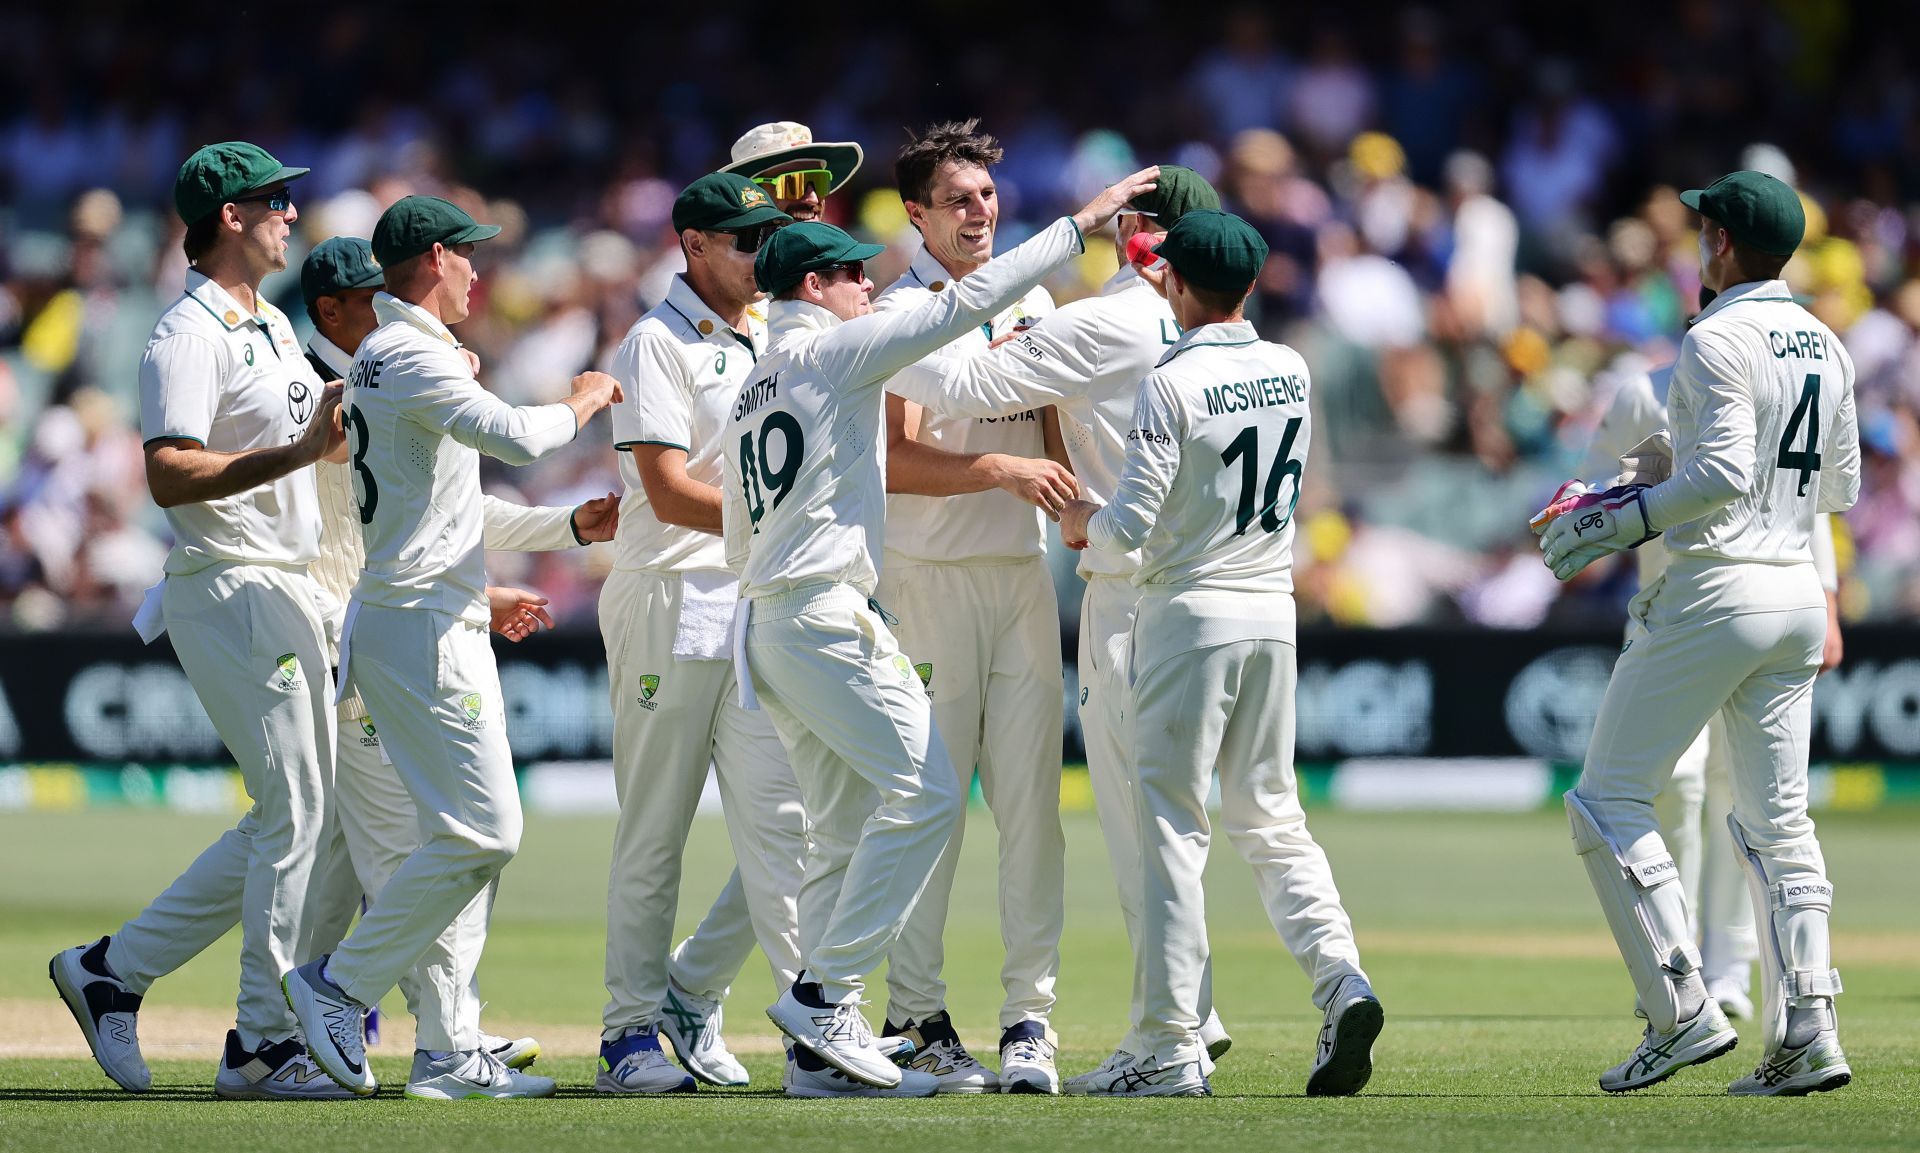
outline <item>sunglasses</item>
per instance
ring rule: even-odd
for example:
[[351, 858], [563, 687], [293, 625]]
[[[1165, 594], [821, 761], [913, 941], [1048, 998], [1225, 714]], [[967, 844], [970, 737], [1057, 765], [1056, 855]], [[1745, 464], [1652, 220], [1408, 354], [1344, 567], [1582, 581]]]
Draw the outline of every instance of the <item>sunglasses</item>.
[[725, 229], [711, 230], [719, 234], [733, 237], [735, 250], [742, 254], [755, 254], [773, 234], [786, 226], [784, 222], [771, 222], [744, 229]]
[[863, 261], [853, 261], [844, 263], [832, 265], [819, 271], [823, 277], [831, 275], [836, 276], [841, 273], [846, 273], [849, 279], [857, 284], [865, 280]]
[[233, 198], [232, 203], [264, 203], [270, 212], [286, 212], [291, 206], [291, 199], [289, 190], [283, 190]]
[[752, 177], [753, 182], [768, 192], [775, 201], [789, 201], [803, 199], [810, 187], [822, 200], [827, 196], [832, 183], [832, 172], [826, 169], [802, 169], [784, 173]]

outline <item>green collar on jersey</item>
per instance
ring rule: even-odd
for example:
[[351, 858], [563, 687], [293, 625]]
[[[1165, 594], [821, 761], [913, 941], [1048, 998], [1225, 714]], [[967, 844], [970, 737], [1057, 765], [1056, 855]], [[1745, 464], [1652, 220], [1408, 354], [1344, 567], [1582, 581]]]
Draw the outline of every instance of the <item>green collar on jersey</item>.
[[[1184, 331], [1174, 345], [1157, 363], [1156, 367], [1165, 365], [1182, 353], [1196, 347], [1244, 347], [1259, 342], [1259, 337], [1250, 322], [1242, 320], [1207, 324], [1191, 330]], [[1209, 335], [1220, 339], [1200, 339]]]

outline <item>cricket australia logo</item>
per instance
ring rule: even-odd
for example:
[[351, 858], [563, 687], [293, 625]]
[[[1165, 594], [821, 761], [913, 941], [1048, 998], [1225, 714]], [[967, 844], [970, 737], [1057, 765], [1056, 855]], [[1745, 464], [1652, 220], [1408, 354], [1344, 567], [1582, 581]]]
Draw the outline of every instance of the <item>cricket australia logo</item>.
[[926, 692], [927, 698], [932, 699], [934, 694], [931, 684], [933, 677], [933, 666], [931, 662], [922, 662], [913, 664], [913, 669]]
[[296, 653], [288, 653], [277, 658], [273, 684], [283, 691], [293, 691], [302, 687], [301, 672]]
[[362, 747], [374, 747], [380, 744], [375, 725], [370, 717], [362, 717], [359, 722], [362, 734], [359, 739]]
[[470, 692], [463, 695], [459, 701], [463, 716], [462, 725], [469, 730], [476, 730], [484, 726], [482, 695], [476, 692]]
[[895, 670], [903, 684], [912, 684], [917, 678], [914, 668], [904, 655], [896, 654], [893, 660]]
[[639, 679], [641, 694], [636, 703], [650, 711], [656, 710], [657, 706], [653, 699], [659, 690], [660, 678], [658, 674], [643, 674]]

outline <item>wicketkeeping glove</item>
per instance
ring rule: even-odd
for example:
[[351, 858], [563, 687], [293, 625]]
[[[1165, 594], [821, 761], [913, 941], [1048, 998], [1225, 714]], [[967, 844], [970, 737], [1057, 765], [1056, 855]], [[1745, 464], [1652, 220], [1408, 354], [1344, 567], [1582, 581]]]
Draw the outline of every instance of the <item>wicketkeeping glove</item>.
[[1544, 510], [1551, 517], [1540, 538], [1545, 562], [1559, 580], [1568, 580], [1604, 553], [1633, 549], [1660, 534], [1649, 525], [1643, 501], [1647, 485], [1622, 485], [1599, 492], [1583, 494], [1560, 501]]

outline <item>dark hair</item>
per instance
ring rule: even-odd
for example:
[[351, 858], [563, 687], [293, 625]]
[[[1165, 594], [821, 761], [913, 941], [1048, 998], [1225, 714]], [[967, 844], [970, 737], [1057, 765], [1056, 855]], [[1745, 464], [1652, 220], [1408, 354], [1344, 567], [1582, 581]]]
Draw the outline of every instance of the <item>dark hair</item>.
[[942, 164], [951, 161], [991, 168], [1002, 160], [1003, 150], [998, 141], [989, 134], [978, 131], [979, 118], [971, 118], [964, 121], [947, 121], [930, 126], [903, 146], [895, 159], [895, 175], [898, 191], [903, 200], [925, 204], [934, 178]]
[[1761, 281], [1777, 279], [1792, 257], [1762, 252], [1735, 241], [1733, 252], [1735, 266], [1744, 281]]
[[1253, 286], [1250, 282], [1246, 287], [1238, 290], [1220, 290], [1201, 287], [1183, 278], [1187, 293], [1191, 296], [1211, 314], [1228, 315], [1241, 307], [1252, 291]]
[[321, 326], [321, 318], [316, 307], [317, 302], [319, 298], [317, 296], [313, 302], [307, 302], [305, 310], [307, 315], [317, 331]]
[[182, 240], [182, 248], [190, 264], [196, 263], [210, 251], [219, 236], [221, 213], [218, 210], [189, 225]]

